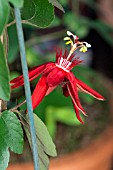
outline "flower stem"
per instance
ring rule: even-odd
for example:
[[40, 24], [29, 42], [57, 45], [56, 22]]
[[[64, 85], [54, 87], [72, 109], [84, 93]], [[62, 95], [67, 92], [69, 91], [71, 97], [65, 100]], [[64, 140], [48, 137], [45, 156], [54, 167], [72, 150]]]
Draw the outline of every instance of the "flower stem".
[[21, 60], [23, 73], [24, 79], [24, 84], [26, 97], [26, 101], [28, 110], [29, 121], [30, 127], [31, 139], [32, 143], [32, 147], [34, 163], [34, 170], [39, 170], [38, 153], [36, 138], [36, 135], [34, 123], [33, 112], [31, 98], [30, 83], [29, 85], [28, 69], [26, 59], [25, 47], [24, 40], [23, 31], [22, 29], [21, 16], [19, 8], [16, 8], [15, 6], [14, 12], [15, 10], [15, 15], [17, 31], [18, 38], [20, 50]]

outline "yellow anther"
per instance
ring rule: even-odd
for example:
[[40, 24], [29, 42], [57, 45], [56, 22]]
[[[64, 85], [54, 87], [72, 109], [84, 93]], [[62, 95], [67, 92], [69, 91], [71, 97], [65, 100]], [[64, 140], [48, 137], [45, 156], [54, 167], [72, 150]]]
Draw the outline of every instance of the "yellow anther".
[[65, 36], [64, 41], [69, 40], [70, 40], [70, 37], [66, 37]]
[[68, 40], [65, 44], [67, 45], [69, 44], [73, 45], [73, 43], [71, 39], [69, 42]]
[[71, 44], [72, 47], [73, 43], [73, 42], [70, 37], [66, 37], [65, 36], [64, 41], [68, 41], [65, 43], [66, 45]]
[[84, 46], [80, 48], [80, 52], [86, 52], [87, 51], [87, 47], [85, 46]]

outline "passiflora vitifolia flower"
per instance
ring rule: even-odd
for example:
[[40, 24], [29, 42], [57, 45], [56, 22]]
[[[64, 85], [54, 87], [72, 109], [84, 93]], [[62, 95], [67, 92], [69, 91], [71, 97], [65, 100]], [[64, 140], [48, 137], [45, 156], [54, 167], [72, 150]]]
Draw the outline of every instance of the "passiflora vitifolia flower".
[[[67, 44], [71, 44], [71, 48], [69, 54], [67, 50], [63, 51], [65, 52], [63, 53], [62, 49], [57, 49], [56, 52], [56, 62], [49, 62], [35, 67], [29, 71], [29, 81], [31, 81], [38, 77], [41, 73], [43, 75], [42, 76], [39, 80], [36, 86], [32, 95], [32, 105], [34, 110], [37, 106], [38, 106], [45, 96], [49, 94], [51, 92], [59, 85], [61, 86], [63, 91], [63, 95], [66, 97], [70, 96], [72, 101], [75, 112], [77, 117], [79, 121], [83, 124], [83, 122], [80, 116], [80, 112], [86, 115], [86, 114], [80, 102], [78, 94], [78, 88], [82, 91], [91, 95], [99, 100], [104, 100], [104, 97], [77, 78], [74, 75], [71, 71], [73, 67], [74, 67], [83, 62], [79, 57], [75, 57], [75, 55], [73, 54], [75, 50], [80, 49], [81, 52], [84, 52], [88, 50], [86, 49], [92, 46], [86, 42], [80, 42], [78, 37], [77, 36], [72, 34], [71, 32], [67, 31], [68, 37], [65, 37], [64, 40], [69, 41], [65, 43]], [[24, 80], [23, 75], [20, 76], [10, 81], [12, 89], [16, 88], [20, 86], [24, 85]]]

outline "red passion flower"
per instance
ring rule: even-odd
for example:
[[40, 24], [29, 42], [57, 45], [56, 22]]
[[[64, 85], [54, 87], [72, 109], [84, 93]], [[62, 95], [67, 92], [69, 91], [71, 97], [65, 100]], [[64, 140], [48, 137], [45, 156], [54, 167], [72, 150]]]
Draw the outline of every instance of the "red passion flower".
[[[78, 94], [78, 90], [80, 90], [91, 95], [99, 100], [104, 100], [104, 97], [97, 92], [95, 91], [83, 82], [74, 76], [75, 75], [71, 72], [72, 68], [83, 62], [79, 57], [75, 57], [75, 55], [73, 54], [75, 50], [79, 48], [81, 52], [86, 52], [88, 48], [92, 46], [86, 42], [81, 42], [79, 41], [77, 36], [72, 34], [71, 32], [67, 31], [68, 36], [63, 39], [66, 40], [66, 44], [71, 44], [71, 48], [69, 54], [67, 50], [65, 50], [63, 54], [62, 49], [57, 49], [56, 54], [56, 62], [49, 62], [35, 67], [29, 71], [29, 81], [31, 81], [38, 77], [41, 73], [43, 75], [42, 76], [39, 80], [36, 86], [32, 95], [32, 105], [34, 110], [37, 106], [38, 106], [45, 96], [49, 94], [51, 92], [59, 85], [61, 86], [63, 91], [63, 95], [66, 97], [70, 96], [72, 101], [75, 112], [77, 117], [79, 121], [83, 124], [83, 122], [80, 116], [80, 112], [82, 112], [85, 116], [86, 114], [80, 102]], [[23, 75], [20, 76], [10, 81], [12, 89], [16, 88], [20, 86], [24, 85], [24, 80]]]

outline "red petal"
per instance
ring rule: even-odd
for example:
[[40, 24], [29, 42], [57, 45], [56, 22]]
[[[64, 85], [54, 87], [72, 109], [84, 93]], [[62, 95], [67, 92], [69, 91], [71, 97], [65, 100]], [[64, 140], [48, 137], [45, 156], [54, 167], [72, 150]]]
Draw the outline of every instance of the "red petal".
[[55, 87], [49, 87], [46, 93], [46, 96], [52, 92], [57, 86], [53, 86]]
[[24, 85], [24, 80], [22, 75], [22, 79], [20, 78], [21, 79], [17, 81], [19, 82], [14, 83], [11, 87], [11, 89], [13, 89], [21, 86]]
[[48, 74], [47, 79], [47, 83], [49, 87], [56, 86], [63, 82], [64, 79], [66, 75], [66, 72], [63, 70], [57, 67], [55, 68]]
[[74, 79], [76, 79], [76, 83], [78, 88], [86, 93], [87, 93], [99, 100], [105, 100], [105, 98], [97, 92], [91, 88], [83, 82], [79, 80], [76, 78]]
[[[41, 66], [37, 66], [33, 68], [29, 71], [29, 78], [37, 74], [37, 73], [41, 74], [40, 73], [45, 67], [45, 65], [39, 65]], [[16, 82], [21, 80], [23, 77], [23, 75], [20, 76], [10, 81], [11, 84], [16, 83]]]
[[[47, 63], [39, 66], [37, 66], [33, 68], [29, 71], [29, 81], [31, 81], [36, 78], [44, 71], [46, 71], [46, 68], [47, 70], [49, 66], [50, 68], [54, 66], [52, 65], [56, 65], [54, 63], [50, 62]], [[23, 75], [20, 76], [10, 81], [11, 84], [14, 84], [10, 87], [13, 89], [18, 87], [24, 85], [24, 80]]]
[[62, 88], [63, 92], [63, 94], [66, 98], [67, 96], [68, 98], [69, 94], [67, 86], [68, 85], [64, 85]]
[[36, 86], [32, 95], [32, 105], [34, 110], [40, 103], [43, 99], [46, 94], [46, 93], [48, 89], [48, 87], [46, 83], [46, 76], [42, 76]]
[[70, 83], [67, 84], [68, 90], [69, 93], [76, 108], [77, 106], [78, 110], [80, 110], [85, 116], [86, 114], [80, 102], [78, 95], [78, 93], [75, 80], [74, 77], [75, 76], [71, 73], [67, 73], [67, 78], [69, 79]]
[[10, 84], [13, 84], [20, 80], [23, 76], [23, 75], [20, 76], [15, 78], [10, 81]]
[[74, 105], [73, 101], [72, 101], [76, 115], [78, 120], [83, 124], [84, 124], [84, 123], [81, 118], [80, 115], [80, 113], [77, 107]]

